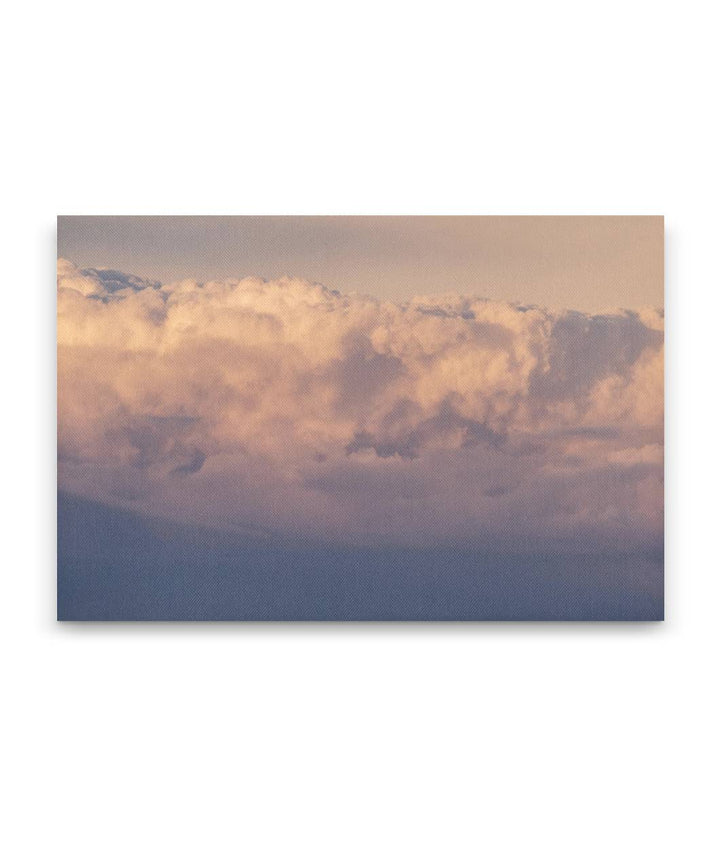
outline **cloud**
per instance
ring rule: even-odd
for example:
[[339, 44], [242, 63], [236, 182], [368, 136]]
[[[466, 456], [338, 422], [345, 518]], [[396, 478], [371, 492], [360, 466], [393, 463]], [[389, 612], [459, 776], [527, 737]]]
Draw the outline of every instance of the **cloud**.
[[352, 540], [462, 541], [512, 545], [548, 543], [657, 543], [662, 534], [663, 390], [663, 317], [657, 310], [596, 315], [511, 304], [458, 295], [425, 296], [400, 304], [335, 291], [298, 279], [156, 283], [116, 271], [76, 268], [69, 260], [58, 262], [59, 486], [77, 494], [163, 516], [226, 527], [259, 526], [284, 533]]

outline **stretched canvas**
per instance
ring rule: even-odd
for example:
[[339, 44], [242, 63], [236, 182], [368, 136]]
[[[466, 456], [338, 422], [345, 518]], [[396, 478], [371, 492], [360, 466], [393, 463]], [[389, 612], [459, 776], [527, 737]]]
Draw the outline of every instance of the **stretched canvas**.
[[71, 217], [58, 220], [58, 618], [74, 620], [659, 620], [663, 614], [663, 219], [655, 217]]

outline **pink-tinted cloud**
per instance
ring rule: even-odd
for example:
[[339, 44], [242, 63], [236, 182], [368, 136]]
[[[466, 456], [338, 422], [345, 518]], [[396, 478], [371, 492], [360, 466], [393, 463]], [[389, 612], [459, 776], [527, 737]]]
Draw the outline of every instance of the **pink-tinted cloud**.
[[518, 544], [564, 539], [586, 543], [622, 539], [652, 543], [662, 532], [663, 389], [663, 318], [657, 310], [594, 316], [452, 295], [417, 297], [405, 305], [339, 293], [303, 280], [227, 280], [220, 282], [149, 283], [116, 271], [79, 270], [63, 259], [58, 264], [59, 409], [60, 487], [92, 498], [164, 516], [227, 527], [255, 527], [319, 537], [409, 542], [499, 539]]

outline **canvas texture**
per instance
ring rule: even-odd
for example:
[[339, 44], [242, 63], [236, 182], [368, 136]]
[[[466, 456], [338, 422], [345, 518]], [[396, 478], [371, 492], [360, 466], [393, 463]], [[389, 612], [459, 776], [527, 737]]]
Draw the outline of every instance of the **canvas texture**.
[[66, 620], [647, 621], [663, 618], [664, 318], [662, 217], [62, 217], [58, 218], [58, 619]]

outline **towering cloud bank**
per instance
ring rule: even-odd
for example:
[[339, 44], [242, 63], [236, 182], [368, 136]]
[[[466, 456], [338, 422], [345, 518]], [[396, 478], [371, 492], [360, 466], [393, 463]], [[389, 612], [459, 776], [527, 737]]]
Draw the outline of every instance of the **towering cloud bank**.
[[300, 279], [156, 283], [108, 270], [81, 270], [61, 259], [58, 265], [59, 412], [59, 487], [88, 497], [158, 515], [218, 526], [353, 541], [476, 543], [498, 549], [658, 545], [662, 536], [663, 390], [663, 318], [656, 310], [592, 316], [450, 295], [419, 297], [403, 305], [335, 292]]

